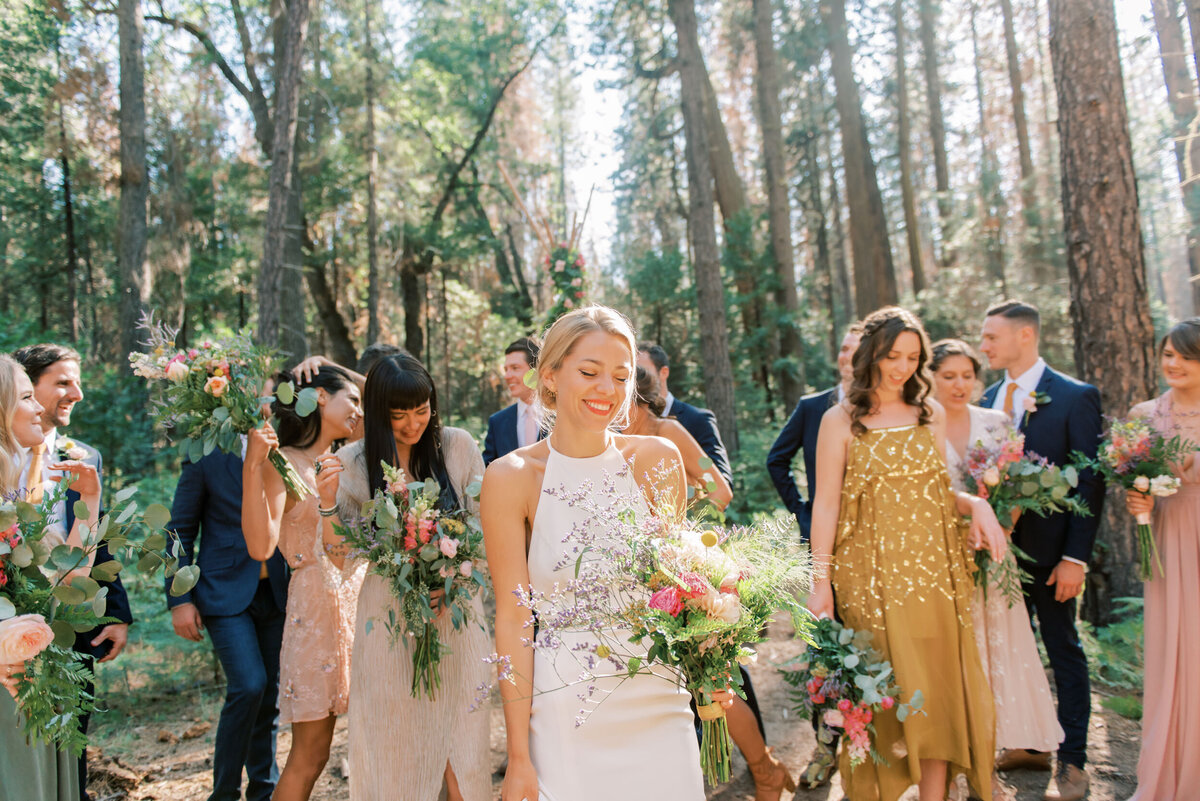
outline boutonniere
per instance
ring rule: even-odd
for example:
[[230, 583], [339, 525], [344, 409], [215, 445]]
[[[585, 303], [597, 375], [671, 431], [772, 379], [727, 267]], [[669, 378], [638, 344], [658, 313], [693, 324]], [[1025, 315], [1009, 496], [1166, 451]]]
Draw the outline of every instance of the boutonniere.
[[1051, 402], [1051, 397], [1046, 393], [1035, 391], [1025, 398], [1023, 402], [1023, 407], [1025, 411], [1022, 421], [1022, 426], [1027, 425], [1029, 418], [1038, 408]]
[[56, 444], [56, 452], [57, 456], [60, 461], [78, 461], [87, 458], [87, 451], [74, 441], [69, 439], [60, 439]]

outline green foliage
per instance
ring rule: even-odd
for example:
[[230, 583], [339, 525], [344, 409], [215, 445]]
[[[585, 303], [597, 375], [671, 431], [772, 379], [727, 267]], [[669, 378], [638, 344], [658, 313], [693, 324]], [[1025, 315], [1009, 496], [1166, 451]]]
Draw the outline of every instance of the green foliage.
[[1102, 706], [1124, 717], [1139, 721], [1142, 717], [1143, 707], [1141, 698], [1135, 695], [1115, 695], [1101, 699]]
[[1144, 601], [1140, 598], [1117, 598], [1115, 602], [1114, 622], [1102, 628], [1096, 628], [1086, 621], [1078, 621], [1079, 633], [1090, 667], [1092, 677], [1103, 685], [1118, 690], [1140, 690], [1143, 683], [1144, 661], [1143, 652], [1144, 634], [1143, 615]]

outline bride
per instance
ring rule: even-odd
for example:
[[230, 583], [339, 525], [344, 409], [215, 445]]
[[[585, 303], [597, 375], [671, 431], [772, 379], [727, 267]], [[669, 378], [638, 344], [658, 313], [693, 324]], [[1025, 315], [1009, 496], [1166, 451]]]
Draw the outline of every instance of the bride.
[[[501, 681], [507, 736], [508, 766], [502, 790], [502, 801], [606, 801], [610, 799], [699, 801], [705, 796], [688, 692], [679, 683], [653, 675], [593, 680], [604, 699], [581, 726], [576, 724], [580, 698], [562, 680], [578, 671], [575, 652], [566, 644], [552, 652], [532, 649], [521, 641], [533, 631], [529, 610], [519, 605], [513, 591], [528, 586], [547, 592], [570, 577], [570, 569], [554, 570], [564, 551], [564, 540], [589, 513], [565, 500], [572, 490], [613, 480], [644, 500], [664, 491], [675, 509], [685, 508], [684, 473], [678, 448], [660, 437], [622, 436], [613, 432], [625, 425], [635, 388], [636, 340], [627, 318], [610, 308], [593, 306], [563, 314], [548, 331], [539, 359], [536, 396], [552, 426], [550, 436], [493, 462], [485, 473], [481, 499], [481, 518], [496, 595], [496, 645], [500, 658], [509, 662], [514, 681]], [[732, 696], [721, 693], [721, 704], [729, 706]]]

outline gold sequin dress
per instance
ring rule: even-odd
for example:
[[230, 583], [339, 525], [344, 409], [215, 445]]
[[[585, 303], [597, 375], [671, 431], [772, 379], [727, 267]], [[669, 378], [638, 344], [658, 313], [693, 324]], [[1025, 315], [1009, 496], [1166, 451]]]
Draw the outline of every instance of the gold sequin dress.
[[990, 801], [995, 728], [993, 701], [974, 638], [971, 610], [974, 588], [964, 536], [960, 530], [947, 471], [929, 426], [914, 425], [870, 430], [850, 441], [833, 558], [832, 581], [839, 615], [846, 626], [874, 633], [874, 646], [892, 665], [905, 702], [919, 688], [924, 696], [923, 714], [913, 714], [900, 724], [894, 711], [875, 716], [876, 746], [890, 764], [879, 766], [868, 760], [851, 773], [848, 754], [842, 750], [843, 786], [850, 801], [894, 801], [920, 779], [920, 759], [944, 760], [950, 763], [949, 778], [964, 772], [984, 801]]

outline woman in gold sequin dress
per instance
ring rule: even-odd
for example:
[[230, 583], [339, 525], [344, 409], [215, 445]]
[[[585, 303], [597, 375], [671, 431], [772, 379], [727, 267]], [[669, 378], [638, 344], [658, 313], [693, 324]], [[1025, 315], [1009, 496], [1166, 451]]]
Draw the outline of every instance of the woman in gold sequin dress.
[[[1004, 533], [986, 501], [952, 490], [944, 456], [945, 424], [943, 408], [930, 398], [930, 342], [916, 316], [895, 307], [878, 310], [866, 319], [863, 339], [854, 357], [854, 379], [846, 400], [826, 413], [819, 433], [817, 461], [818, 479], [812, 526], [812, 551], [817, 564], [831, 567], [815, 584], [808, 606], [816, 616], [832, 616], [835, 594], [838, 615], [849, 628], [872, 631], [875, 648], [891, 662], [905, 702], [919, 689], [924, 697], [923, 711], [900, 723], [893, 711], [875, 716], [876, 745], [889, 764], [864, 763], [851, 772], [846, 753], [842, 755], [843, 788], [851, 801], [896, 801], [912, 784], [918, 784], [922, 801], [945, 798], [951, 776], [964, 772], [979, 796], [990, 801], [994, 737], [994, 706], [974, 638], [971, 613], [974, 585], [968, 567], [970, 542], [1001, 558], [1007, 546]], [[959, 532], [959, 515], [972, 516], [969, 540]]]

